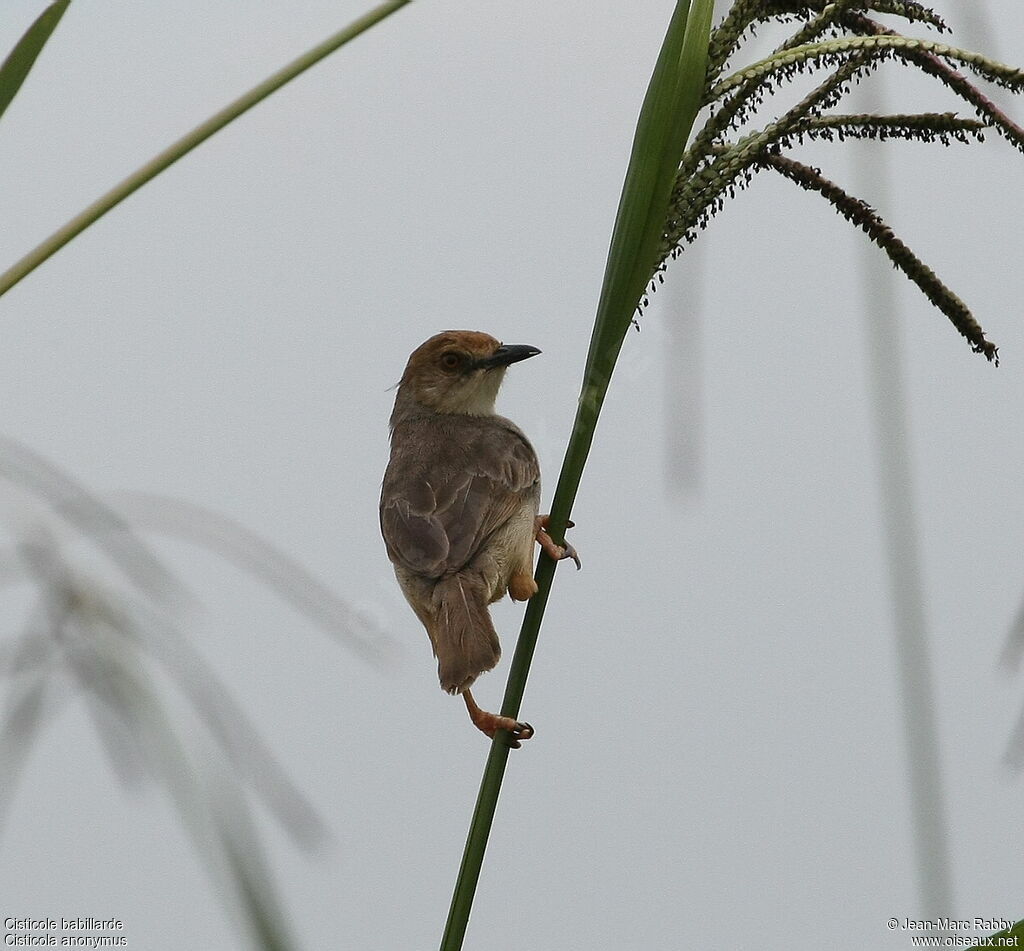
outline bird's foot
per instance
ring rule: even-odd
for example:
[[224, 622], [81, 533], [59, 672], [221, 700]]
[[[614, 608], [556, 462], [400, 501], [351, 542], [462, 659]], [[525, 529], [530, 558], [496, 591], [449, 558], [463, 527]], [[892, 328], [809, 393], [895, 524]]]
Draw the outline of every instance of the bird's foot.
[[470, 692], [465, 690], [463, 696], [471, 719], [475, 726], [492, 739], [499, 730], [506, 730], [509, 734], [509, 747], [516, 749], [521, 748], [521, 742], [530, 739], [534, 734], [534, 730], [530, 724], [518, 721], [510, 717], [503, 716], [482, 710], [474, 701]]
[[[578, 570], [582, 567], [580, 559], [574, 547], [567, 543], [563, 546], [556, 544], [548, 533], [548, 528], [550, 520], [550, 515], [538, 515], [535, 521], [536, 540], [547, 555], [554, 561], [569, 559], [573, 560]], [[574, 527], [573, 521], [568, 521], [565, 527], [570, 528]]]
[[508, 744], [510, 748], [517, 749], [521, 748], [521, 741], [529, 740], [535, 734], [531, 725], [525, 722], [517, 721], [512, 718], [482, 711], [482, 717], [474, 720], [475, 726], [492, 739], [499, 730], [508, 730], [509, 738]]

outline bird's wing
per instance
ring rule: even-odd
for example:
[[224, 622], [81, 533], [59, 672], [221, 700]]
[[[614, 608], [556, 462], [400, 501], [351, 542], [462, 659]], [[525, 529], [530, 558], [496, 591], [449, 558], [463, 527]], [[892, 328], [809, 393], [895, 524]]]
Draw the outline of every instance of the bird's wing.
[[516, 427], [499, 417], [465, 418], [458, 432], [396, 433], [391, 461], [385, 475], [380, 507], [381, 529], [392, 561], [422, 576], [434, 579], [463, 568], [477, 554], [485, 540], [519, 510], [525, 498], [538, 491], [539, 467], [534, 449]]

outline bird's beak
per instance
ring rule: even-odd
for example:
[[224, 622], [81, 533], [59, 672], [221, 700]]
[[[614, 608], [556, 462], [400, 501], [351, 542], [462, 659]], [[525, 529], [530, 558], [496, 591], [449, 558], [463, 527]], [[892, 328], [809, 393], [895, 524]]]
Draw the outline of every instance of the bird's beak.
[[542, 353], [538, 348], [527, 345], [501, 345], [492, 356], [477, 361], [477, 366], [486, 369], [504, 367]]

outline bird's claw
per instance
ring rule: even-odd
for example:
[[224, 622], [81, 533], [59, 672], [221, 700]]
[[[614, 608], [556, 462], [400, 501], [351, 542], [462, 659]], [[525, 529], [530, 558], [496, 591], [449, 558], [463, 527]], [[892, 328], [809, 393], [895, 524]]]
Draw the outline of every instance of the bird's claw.
[[574, 547], [571, 544], [567, 543], [563, 548], [562, 559], [568, 558], [574, 561], [574, 562], [578, 571], [582, 566], [581, 561]]
[[[570, 544], [560, 545], [556, 544], [548, 533], [548, 527], [550, 519], [549, 514], [536, 517], [536, 540], [547, 555], [554, 561], [569, 559], [573, 560], [578, 571], [582, 566], [581, 561], [575, 548]], [[575, 528], [575, 523], [570, 520], [565, 524], [567, 528]]]
[[525, 741], [531, 739], [534, 734], [534, 729], [529, 723], [517, 721], [514, 726], [508, 730], [509, 736], [508, 744], [510, 748], [517, 749], [521, 748], [521, 741]]

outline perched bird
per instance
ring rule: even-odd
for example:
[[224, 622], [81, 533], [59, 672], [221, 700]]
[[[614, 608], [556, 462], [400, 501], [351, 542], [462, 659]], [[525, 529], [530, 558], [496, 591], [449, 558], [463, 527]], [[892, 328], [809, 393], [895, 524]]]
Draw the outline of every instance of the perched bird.
[[552, 559], [579, 558], [571, 546], [558, 546], [547, 533], [547, 516], [538, 516], [540, 477], [537, 455], [526, 437], [513, 422], [494, 413], [495, 397], [509, 365], [541, 353], [533, 346], [507, 345], [482, 332], [448, 331], [433, 336], [412, 352], [400, 382], [390, 422], [392, 455], [383, 479], [379, 522], [388, 553], [404, 595], [428, 633], [436, 657], [441, 687], [450, 694], [462, 694], [473, 723], [490, 737], [499, 729], [509, 730], [513, 748], [533, 735], [532, 726], [479, 709], [469, 689], [479, 675], [493, 668], [500, 658], [500, 644], [487, 607], [508, 593], [513, 600], [527, 600], [538, 590], [533, 578], [533, 546], [535, 539]]

